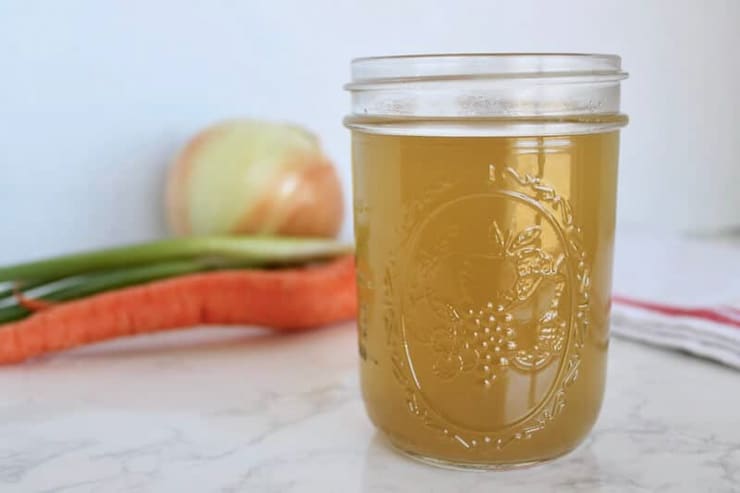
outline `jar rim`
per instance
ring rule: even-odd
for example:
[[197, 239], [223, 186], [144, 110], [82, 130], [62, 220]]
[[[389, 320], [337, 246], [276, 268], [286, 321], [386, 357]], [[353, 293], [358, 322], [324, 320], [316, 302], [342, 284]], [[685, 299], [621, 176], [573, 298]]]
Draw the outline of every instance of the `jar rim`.
[[516, 53], [455, 53], [376, 56], [354, 58], [351, 63], [351, 71], [352, 81], [344, 86], [349, 91], [368, 89], [379, 84], [453, 80], [488, 79], [537, 79], [584, 78], [594, 81], [617, 81], [627, 77], [627, 73], [621, 70], [621, 57], [614, 54], [576, 53]]

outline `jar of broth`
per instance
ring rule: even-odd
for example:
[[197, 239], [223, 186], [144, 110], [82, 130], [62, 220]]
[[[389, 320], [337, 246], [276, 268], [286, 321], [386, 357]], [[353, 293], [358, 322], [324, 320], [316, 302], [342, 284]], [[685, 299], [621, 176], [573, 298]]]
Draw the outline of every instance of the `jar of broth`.
[[553, 459], [575, 448], [586, 436], [596, 420], [604, 393], [614, 236], [619, 130], [628, 120], [619, 110], [620, 81], [626, 77], [618, 56], [575, 54], [467, 54], [360, 58], [352, 61], [351, 112], [344, 122], [352, 132], [354, 214], [357, 255], [357, 281], [360, 305], [358, 320], [362, 392], [370, 419], [395, 447], [412, 457], [438, 465], [467, 468], [510, 468]]

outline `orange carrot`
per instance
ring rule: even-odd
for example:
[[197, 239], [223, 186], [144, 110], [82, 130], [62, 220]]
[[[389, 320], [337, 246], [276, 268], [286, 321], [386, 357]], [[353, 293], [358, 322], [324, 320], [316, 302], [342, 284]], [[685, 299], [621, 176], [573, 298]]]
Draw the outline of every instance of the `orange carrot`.
[[323, 265], [274, 271], [232, 270], [187, 275], [104, 293], [75, 301], [54, 305], [18, 322], [0, 326], [0, 364], [16, 363], [43, 354], [128, 335], [149, 333], [203, 324], [222, 325], [258, 325], [286, 331], [316, 327], [353, 318], [357, 310], [353, 257], [347, 256]]

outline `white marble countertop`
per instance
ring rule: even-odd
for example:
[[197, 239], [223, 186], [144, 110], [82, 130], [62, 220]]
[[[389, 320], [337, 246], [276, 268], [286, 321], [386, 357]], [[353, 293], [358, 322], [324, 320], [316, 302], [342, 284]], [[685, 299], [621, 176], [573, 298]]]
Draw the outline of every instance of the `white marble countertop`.
[[273, 336], [241, 329], [208, 329], [116, 342], [53, 357], [23, 366], [0, 368], [0, 491], [5, 492], [335, 492], [393, 492], [574, 491], [603, 492], [704, 491], [719, 492], [740, 491], [740, 374], [713, 363], [620, 340], [612, 340], [608, 388], [602, 414], [590, 438], [572, 454], [546, 465], [522, 471], [481, 473], [441, 470], [413, 462], [389, 450], [366, 418], [358, 390], [354, 326], [349, 325], [290, 336]]

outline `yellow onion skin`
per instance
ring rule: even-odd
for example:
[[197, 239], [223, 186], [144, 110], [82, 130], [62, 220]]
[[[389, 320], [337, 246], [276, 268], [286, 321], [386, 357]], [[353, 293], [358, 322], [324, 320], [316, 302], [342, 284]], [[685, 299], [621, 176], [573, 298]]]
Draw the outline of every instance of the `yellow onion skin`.
[[299, 126], [254, 120], [232, 120], [213, 125], [194, 136], [177, 155], [169, 170], [166, 189], [166, 206], [168, 227], [176, 235], [255, 234], [291, 236], [336, 237], [341, 227], [343, 219], [343, 199], [341, 186], [334, 164], [324, 155], [317, 137]]

